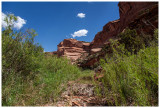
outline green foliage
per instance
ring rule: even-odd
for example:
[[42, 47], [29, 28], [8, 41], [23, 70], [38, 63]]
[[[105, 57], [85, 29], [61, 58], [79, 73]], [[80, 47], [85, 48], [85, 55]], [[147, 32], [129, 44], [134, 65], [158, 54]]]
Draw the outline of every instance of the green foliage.
[[125, 48], [126, 49], [130, 52], [132, 53], [136, 53], [141, 49], [145, 47], [143, 46], [147, 47], [152, 45], [154, 43], [151, 42], [154, 42], [156, 44], [158, 44], [158, 29], [155, 29], [154, 34], [153, 36], [148, 34], [144, 34], [143, 32], [139, 33], [139, 36], [137, 33], [135, 29], [131, 30], [127, 28], [128, 29], [124, 29], [126, 30], [118, 35], [118, 36], [120, 39], [120, 44], [124, 44]]
[[[134, 42], [123, 42], [126, 44], [119, 44], [118, 42], [114, 41], [111, 42], [111, 47], [113, 51], [112, 56], [110, 56], [106, 55], [106, 59], [100, 61], [102, 66], [105, 71], [105, 74], [103, 79], [102, 80], [103, 85], [104, 83], [105, 89], [105, 93], [106, 97], [110, 100], [115, 100], [113, 101], [108, 101], [109, 105], [118, 105], [116, 106], [123, 105], [153, 106], [157, 106], [158, 104], [158, 48], [157, 44], [154, 44], [156, 39], [152, 39], [154, 40], [147, 43], [151, 43], [149, 44], [151, 45], [145, 48], [145, 44], [143, 48], [144, 49], [138, 49], [139, 51], [135, 54], [130, 53], [130, 51], [124, 49], [127, 48], [138, 48], [134, 46], [128, 47], [130, 46], [125, 46], [128, 45], [132, 43], [134, 44]], [[155, 32], [154, 37], [158, 37], [158, 34], [156, 29]], [[132, 40], [132, 36], [128, 34]], [[133, 33], [134, 35], [134, 31], [132, 31], [131, 34]]]
[[42, 47], [37, 44], [34, 44], [34, 40], [33, 40], [35, 35], [36, 35], [34, 31], [31, 29], [32, 30], [28, 30], [24, 33], [20, 32], [18, 33], [14, 33], [13, 31], [7, 35], [4, 33], [8, 32], [8, 30], [4, 30], [2, 36], [2, 58], [3, 64], [2, 62], [3, 68], [3, 76], [5, 77], [7, 73], [8, 72], [12, 71], [16, 72], [21, 73], [25, 76], [29, 74], [30, 72], [34, 72], [38, 71], [36, 70], [38, 66], [39, 65], [35, 62], [39, 62], [40, 59], [42, 55], [43, 51]]
[[153, 37], [154, 43], [156, 43], [158, 46], [158, 29], [155, 29]]
[[[39, 63], [38, 73], [35, 74], [33, 72], [32, 76], [31, 74], [26, 77], [26, 80], [24, 80], [21, 74], [13, 73], [15, 72], [10, 73], [8, 77], [6, 77], [10, 79], [3, 83], [2, 96], [2, 100], [3, 106], [8, 106], [23, 105], [27, 106], [36, 105], [44, 105], [50, 102], [52, 103], [56, 101], [56, 100], [60, 94], [65, 88], [67, 83], [66, 82], [70, 80], [75, 80], [79, 75], [80, 77], [81, 71], [76, 66], [72, 65], [71, 64], [67, 59], [63, 58], [58, 58], [54, 56], [47, 56], [46, 58], [44, 55]], [[33, 74], [34, 74], [34, 78], [33, 79]]]
[[[24, 33], [20, 31], [13, 31], [12, 29], [12, 25], [9, 25], [12, 23], [9, 23], [8, 27], [2, 32], [2, 69], [3, 69], [2, 73], [3, 81], [6, 81], [6, 79], [5, 79], [10, 72], [13, 71], [16, 73], [20, 73], [24, 75], [25, 76], [29, 74], [31, 73], [29, 72], [33, 72], [33, 73], [37, 72], [38, 64], [37, 62], [39, 62], [43, 52], [43, 48], [39, 45], [34, 43], [34, 38], [37, 34], [33, 29], [29, 29], [24, 32]], [[17, 19], [12, 15], [8, 15], [8, 18], [7, 22], [9, 22], [8, 20], [12, 20]]]
[[[93, 83], [93, 77], [89, 76], [93, 75], [92, 71], [84, 71], [80, 70], [77, 66], [73, 65], [65, 58], [58, 58], [58, 57], [49, 55], [47, 56], [43, 53], [43, 49], [40, 45], [35, 43], [34, 39], [37, 34], [33, 29], [26, 30], [25, 32], [19, 31], [14, 31], [12, 26], [12, 20], [16, 20], [16, 17], [12, 15], [7, 15], [9, 16], [5, 19], [8, 25], [6, 29], [2, 31], [2, 105], [5, 106], [35, 106], [33, 105], [41, 106], [46, 104], [55, 102], [61, 93], [65, 88], [67, 83], [66, 82], [70, 80], [74, 80], [80, 77], [82, 82], [89, 83]], [[143, 106], [150, 105], [158, 105], [158, 44], [158, 30], [155, 31], [153, 36], [145, 36], [147, 35], [138, 36], [135, 30], [129, 30], [129, 29], [120, 35], [121, 39], [120, 42], [111, 40], [110, 39], [111, 44], [106, 48], [103, 49], [107, 52], [106, 58], [104, 60], [100, 60], [101, 65], [105, 71], [104, 76], [101, 80], [104, 87], [104, 93], [107, 98], [112, 101], [108, 101], [109, 105], [139, 105]], [[88, 59], [91, 59], [100, 55], [96, 54], [92, 56], [88, 56]], [[102, 94], [97, 85], [96, 92]]]
[[5, 106], [15, 106], [19, 105], [23, 106], [40, 105], [44, 105], [50, 102], [55, 102], [55, 101], [59, 95], [64, 89], [67, 81], [72, 80], [78, 77], [81, 71], [76, 66], [72, 65], [71, 64], [67, 59], [63, 58], [58, 58], [55, 56], [47, 56], [43, 53], [43, 49], [38, 43], [37, 45], [34, 41], [34, 37], [38, 34], [32, 29], [28, 29], [24, 32], [20, 31], [13, 31], [11, 23], [8, 22], [11, 20], [16, 20], [16, 18], [12, 15], [8, 15], [8, 16], [6, 20], [9, 24], [2, 33], [2, 105]]
[[133, 52], [134, 49], [134, 52], [136, 52], [140, 50], [143, 46], [142, 47], [143, 42], [142, 37], [141, 37], [137, 34], [136, 30], [131, 30], [127, 28], [124, 32], [119, 34], [120, 40], [121, 45], [123, 43], [125, 46], [125, 50], [126, 48], [129, 52]]

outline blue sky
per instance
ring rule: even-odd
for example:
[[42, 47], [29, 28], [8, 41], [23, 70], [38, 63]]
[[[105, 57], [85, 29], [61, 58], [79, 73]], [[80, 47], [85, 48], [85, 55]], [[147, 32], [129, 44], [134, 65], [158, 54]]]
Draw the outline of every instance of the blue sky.
[[[83, 41], [91, 42], [96, 34], [98, 32], [102, 30], [104, 25], [110, 21], [114, 20], [119, 19], [119, 13], [118, 2], [2, 2], [2, 11], [4, 14], [8, 13], [12, 13], [16, 16], [19, 16], [20, 18], [25, 20], [25, 23], [23, 23], [23, 27], [19, 26], [23, 29], [27, 28], [31, 28], [35, 29], [38, 34], [38, 35], [35, 39], [36, 42], [40, 43], [46, 52], [56, 51], [57, 49], [57, 45], [62, 41], [67, 38], [73, 38], [73, 37], [78, 40]], [[77, 16], [78, 14], [79, 12], [79, 17]]]

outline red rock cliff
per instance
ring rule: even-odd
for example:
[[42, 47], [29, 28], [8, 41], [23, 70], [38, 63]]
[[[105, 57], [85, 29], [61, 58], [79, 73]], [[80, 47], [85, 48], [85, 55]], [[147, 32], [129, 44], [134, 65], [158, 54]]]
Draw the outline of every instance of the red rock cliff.
[[89, 50], [89, 47], [90, 43], [76, 40], [77, 39], [64, 39], [63, 41], [59, 43], [57, 53], [58, 56], [65, 56], [73, 61], [77, 60], [81, 55], [86, 53], [87, 54]]
[[[106, 41], [107, 41], [111, 38], [113, 38], [119, 34], [121, 32], [127, 27], [131, 27], [135, 29], [137, 29], [138, 24], [139, 25], [144, 26], [144, 29], [141, 29], [142, 32], [143, 31], [148, 32], [148, 33], [152, 31], [153, 33], [153, 29], [158, 27], [158, 3], [156, 2], [121, 2], [118, 4], [119, 8], [120, 19], [107, 23], [103, 28], [103, 29], [101, 32], [97, 33], [95, 37], [91, 43], [91, 48], [93, 48], [102, 47]], [[140, 31], [141, 30], [138, 28], [139, 30]]]
[[[108, 23], [104, 26], [102, 31], [98, 32], [91, 43], [87, 43], [73, 39], [64, 39], [58, 46], [57, 55], [60, 56], [65, 56], [73, 61], [78, 59], [83, 54], [91, 54], [99, 52], [104, 45], [106, 43], [107, 43], [110, 38], [114, 38], [127, 27], [131, 28], [132, 29], [136, 29], [138, 33], [139, 32], [142, 32], [148, 34], [153, 34], [154, 29], [157, 28], [158, 28], [158, 2], [119, 2], [118, 7], [119, 5], [119, 9], [120, 19], [113, 21], [112, 21]], [[93, 62], [92, 62], [91, 65], [95, 63]]]

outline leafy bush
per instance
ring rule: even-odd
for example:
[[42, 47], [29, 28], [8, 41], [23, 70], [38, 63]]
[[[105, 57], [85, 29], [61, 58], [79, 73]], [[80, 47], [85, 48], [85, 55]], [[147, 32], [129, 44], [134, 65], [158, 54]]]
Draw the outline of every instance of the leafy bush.
[[152, 42], [158, 43], [158, 29], [155, 29], [154, 34], [154, 35], [145, 34], [143, 33], [139, 33], [139, 36], [137, 33], [135, 29], [131, 30], [128, 28], [126, 28], [124, 32], [120, 33], [118, 36], [120, 39], [120, 44], [124, 44], [125, 46], [125, 50], [126, 48], [129, 52], [134, 53], [138, 52], [138, 51], [144, 47], [144, 44], [146, 48], [147, 47], [151, 46]]
[[136, 30], [131, 30], [127, 28], [125, 31], [119, 34], [120, 42], [120, 43], [125, 45], [125, 49], [126, 49], [131, 52], [133, 52], [133, 49], [135, 53], [136, 52], [140, 50], [143, 46], [142, 47], [143, 42], [142, 37], [141, 37], [137, 34]]
[[[3, 69], [2, 73], [4, 79], [5, 78], [7, 74], [9, 74], [10, 71], [14, 71], [14, 72], [23, 74], [25, 76], [29, 74], [31, 73], [29, 72], [37, 72], [38, 67], [38, 63], [41, 59], [42, 54], [43, 52], [43, 48], [39, 45], [34, 43], [34, 37], [38, 34], [32, 29], [27, 29], [24, 33], [20, 31], [15, 31], [13, 30], [11, 25], [10, 24], [2, 33], [2, 59], [3, 63], [2, 64]], [[9, 18], [7, 19], [13, 20], [14, 16], [8, 15]], [[4, 81], [6, 80], [2, 80]]]

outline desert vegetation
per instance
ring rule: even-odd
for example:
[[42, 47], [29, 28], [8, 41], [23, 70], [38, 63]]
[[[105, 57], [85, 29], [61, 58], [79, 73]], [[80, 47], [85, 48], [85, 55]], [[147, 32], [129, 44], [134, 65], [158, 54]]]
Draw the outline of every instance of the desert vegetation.
[[109, 102], [110, 105], [114, 105], [119, 106], [124, 105], [145, 106], [158, 105], [158, 39], [158, 30], [156, 29], [153, 36], [149, 35], [144, 37], [142, 36], [137, 35], [136, 31], [134, 30], [127, 29], [125, 32], [120, 34], [120, 41], [111, 40], [111, 45], [112, 53], [110, 54], [106, 54], [106, 55], [105, 59], [101, 59], [101, 65], [105, 71], [103, 79], [101, 79], [105, 89], [105, 96], [106, 96], [112, 100], [112, 97], [114, 101]]
[[[32, 29], [27, 29], [27, 30], [23, 32], [21, 31], [17, 31], [12, 29], [12, 25], [9, 25], [4, 31], [3, 29], [2, 36], [2, 105], [5, 106], [15, 106], [22, 105], [26, 106], [39, 105], [43, 105], [49, 102], [54, 102], [61, 92], [65, 87], [66, 82], [70, 80], [73, 80], [78, 77], [81, 72], [79, 68], [74, 65], [71, 65], [70, 61], [65, 58], [58, 58], [55, 56], [49, 56], [51, 55], [46, 56], [43, 52], [43, 48], [38, 44], [34, 42], [34, 37], [38, 34]], [[8, 15], [6, 21], [9, 24], [11, 20], [17, 20], [15, 19], [17, 18], [12, 15]]]
[[[100, 60], [96, 66], [101, 66], [103, 71], [104, 75], [99, 81], [93, 79], [93, 70], [84, 70], [74, 65], [66, 58], [62, 57], [58, 57], [55, 55], [45, 55], [43, 49], [39, 44], [34, 42], [34, 39], [37, 34], [33, 29], [28, 29], [24, 31], [18, 31], [13, 29], [12, 26], [11, 21], [17, 18], [9, 14], [6, 20], [9, 26], [2, 31], [2, 106], [42, 106], [48, 103], [54, 103], [58, 98], [62, 92], [66, 89], [68, 81], [73, 81], [79, 79], [91, 79], [91, 81], [81, 80], [78, 82], [85, 83], [92, 83], [96, 86], [95, 89], [95, 95], [99, 96], [99, 98], [104, 97], [108, 106], [128, 106], [126, 105], [134, 106], [158, 106], [158, 31], [156, 28], [154, 31], [154, 35], [147, 35], [143, 33], [137, 34], [136, 30], [132, 30], [127, 28], [123, 33], [119, 34], [117, 40], [110, 40], [110, 44], [103, 48], [103, 54], [105, 51], [105, 57]], [[95, 54], [88, 58], [96, 57], [99, 54]]]

